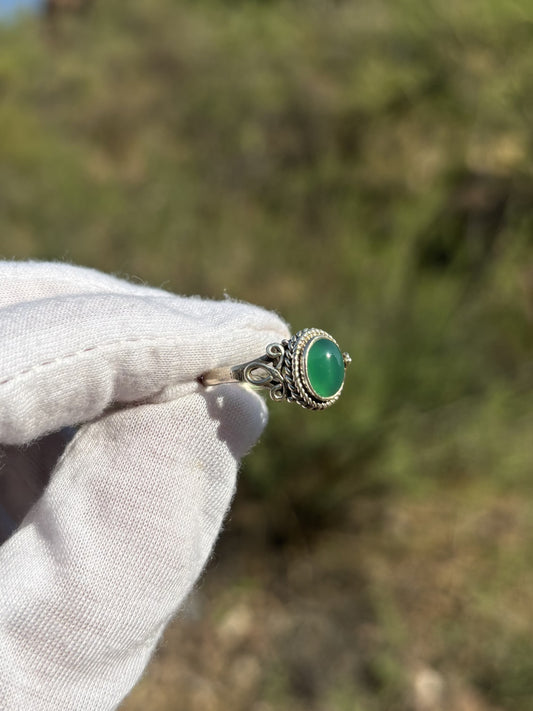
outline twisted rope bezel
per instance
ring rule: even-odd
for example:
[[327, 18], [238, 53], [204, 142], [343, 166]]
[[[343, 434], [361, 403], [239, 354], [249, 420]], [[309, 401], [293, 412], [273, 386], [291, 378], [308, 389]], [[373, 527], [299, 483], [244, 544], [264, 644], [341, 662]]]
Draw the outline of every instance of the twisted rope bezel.
[[320, 329], [312, 328], [301, 330], [287, 341], [283, 341], [285, 352], [281, 370], [287, 390], [287, 401], [295, 402], [307, 409], [322, 410], [334, 404], [339, 398], [343, 388], [344, 382], [339, 389], [333, 396], [326, 398], [319, 396], [313, 389], [308, 376], [306, 362], [306, 355], [312, 343], [318, 339], [323, 338], [329, 340], [339, 347], [335, 339], [328, 333]]

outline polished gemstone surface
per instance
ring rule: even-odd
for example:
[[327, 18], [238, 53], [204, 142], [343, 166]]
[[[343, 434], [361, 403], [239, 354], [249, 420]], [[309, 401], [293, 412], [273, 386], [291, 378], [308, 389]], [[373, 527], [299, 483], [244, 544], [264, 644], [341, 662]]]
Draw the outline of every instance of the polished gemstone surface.
[[312, 388], [317, 395], [322, 398], [328, 398], [334, 396], [340, 389], [344, 381], [345, 369], [342, 353], [336, 344], [327, 338], [320, 338], [311, 343], [306, 355], [307, 371], [308, 380]]

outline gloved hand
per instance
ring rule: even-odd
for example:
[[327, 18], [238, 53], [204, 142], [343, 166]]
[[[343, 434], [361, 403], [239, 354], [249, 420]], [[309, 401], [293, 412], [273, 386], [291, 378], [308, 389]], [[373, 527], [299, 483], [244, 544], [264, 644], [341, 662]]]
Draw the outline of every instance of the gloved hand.
[[[113, 710], [138, 680], [163, 630], [195, 582], [210, 553], [231, 498], [239, 460], [254, 444], [266, 423], [267, 411], [262, 398], [244, 387], [233, 384], [204, 389], [195, 380], [205, 369], [243, 362], [263, 353], [267, 344], [288, 337], [287, 328], [276, 315], [246, 304], [177, 297], [160, 290], [133, 284], [90, 270], [62, 264], [0, 262], [0, 496], [5, 504], [0, 529], [12, 519], [19, 528], [0, 546], [0, 709], [7, 711]], [[79, 427], [66, 446], [63, 428]]]

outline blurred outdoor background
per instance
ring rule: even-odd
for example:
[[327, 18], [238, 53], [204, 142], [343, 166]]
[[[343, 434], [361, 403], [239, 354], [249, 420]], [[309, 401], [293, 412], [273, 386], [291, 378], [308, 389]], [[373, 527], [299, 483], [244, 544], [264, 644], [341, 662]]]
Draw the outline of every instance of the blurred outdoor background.
[[533, 0], [154, 0], [49, 2], [46, 10], [10, 16], [5, 1], [0, 30], [0, 258], [67, 260], [186, 294], [243, 299], [278, 311], [296, 329], [315, 325], [332, 333], [353, 358], [342, 399], [329, 411], [314, 414], [292, 405], [272, 404], [269, 429], [242, 468], [237, 496], [214, 556], [186, 610], [168, 630], [146, 675], [121, 708], [131, 711], [531, 711], [533, 699]]

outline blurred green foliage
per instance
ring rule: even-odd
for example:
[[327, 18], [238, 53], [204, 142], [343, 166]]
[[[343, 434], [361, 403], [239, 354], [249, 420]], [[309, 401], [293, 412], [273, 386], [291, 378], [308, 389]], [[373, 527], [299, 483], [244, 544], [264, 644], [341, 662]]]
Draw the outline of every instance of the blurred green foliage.
[[0, 30], [0, 244], [4, 257], [62, 258], [136, 276], [181, 292], [246, 299], [279, 310], [294, 326], [319, 325], [335, 333], [354, 360], [341, 405], [319, 418], [292, 409], [276, 411], [268, 440], [250, 464], [250, 475], [263, 493], [277, 490], [293, 467], [306, 506], [331, 507], [359, 488], [415, 487], [439, 475], [495, 477], [504, 484], [527, 483], [531, 462], [524, 440], [529, 424], [531, 326], [531, 124], [533, 105], [533, 25], [529, 2], [453, 2], [285, 3], [147, 3], [140, 0], [120, 9], [98, 7], [80, 23], [68, 21], [47, 34], [33, 22]]
[[[225, 294], [278, 310], [297, 329], [312, 325], [331, 331], [353, 358], [342, 400], [327, 413], [313, 414], [292, 406], [271, 406], [271, 426], [245, 468], [243, 496], [260, 501], [271, 540], [280, 543], [343, 519], [358, 496], [389, 502], [396, 497], [438, 497], [443, 490], [489, 489], [496, 496], [511, 492], [533, 494], [532, 402], [533, 368], [533, 9], [530, 0], [371, 0], [367, 2], [244, 2], [133, 0], [124, 4], [98, 3], [81, 20], [68, 16], [49, 28], [33, 18], [0, 28], [0, 252], [4, 258], [65, 259], [136, 278], [179, 292], [221, 298]], [[496, 704], [523, 688], [523, 668], [495, 683], [488, 663], [485, 680]], [[524, 650], [522, 636], [508, 642]], [[513, 710], [530, 708], [526, 697]]]

